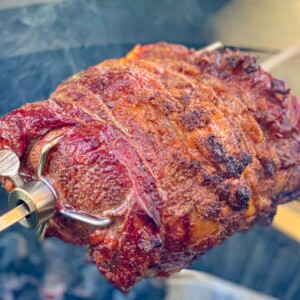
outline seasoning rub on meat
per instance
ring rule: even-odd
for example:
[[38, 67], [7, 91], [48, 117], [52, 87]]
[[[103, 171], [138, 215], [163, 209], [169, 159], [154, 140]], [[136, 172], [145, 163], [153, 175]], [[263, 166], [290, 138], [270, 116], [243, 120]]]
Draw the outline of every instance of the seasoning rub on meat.
[[[278, 205], [300, 196], [300, 108], [295, 97], [290, 94], [282, 81], [275, 79], [258, 66], [254, 56], [237, 51], [213, 52], [198, 52], [180, 45], [160, 43], [136, 47], [124, 58], [108, 60], [75, 75], [61, 84], [48, 100], [25, 105], [0, 119], [0, 149], [10, 149], [17, 153], [22, 163], [21, 172], [27, 181], [34, 179], [39, 156], [43, 145], [57, 135], [63, 135], [58, 144], [50, 153], [44, 175], [52, 184], [58, 195], [56, 209], [64, 208], [97, 217], [111, 217], [113, 224], [104, 229], [98, 229], [66, 218], [58, 213], [50, 219], [46, 236], [55, 236], [69, 243], [89, 246], [89, 255], [105, 277], [121, 290], [126, 291], [143, 278], [157, 276], [167, 276], [189, 265], [204, 252], [222, 242], [236, 232], [250, 229], [254, 223], [270, 224]], [[4, 186], [9, 192], [14, 186], [10, 180], [2, 178]]]

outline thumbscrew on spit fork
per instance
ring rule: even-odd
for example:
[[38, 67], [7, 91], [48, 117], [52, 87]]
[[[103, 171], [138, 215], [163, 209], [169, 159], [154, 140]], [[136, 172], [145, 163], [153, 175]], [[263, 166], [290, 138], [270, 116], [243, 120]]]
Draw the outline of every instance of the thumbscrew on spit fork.
[[37, 174], [38, 180], [33, 180], [25, 183], [19, 172], [20, 166], [20, 161], [16, 153], [10, 150], [4, 150], [0, 151], [0, 176], [9, 178], [14, 183], [15, 187], [9, 194], [8, 201], [11, 210], [0, 218], [0, 231], [3, 230], [17, 222], [26, 227], [30, 228], [39, 226], [53, 216], [56, 197], [56, 193], [49, 182], [41, 175], [49, 152], [58, 142], [62, 136], [58, 136], [46, 144], [42, 149], [39, 161]]
[[20, 186], [24, 184], [24, 182], [22, 178], [19, 173], [20, 163], [20, 161], [17, 155], [13, 152], [9, 150], [4, 150], [0, 151], [0, 175], [7, 178], [11, 179], [15, 186]]

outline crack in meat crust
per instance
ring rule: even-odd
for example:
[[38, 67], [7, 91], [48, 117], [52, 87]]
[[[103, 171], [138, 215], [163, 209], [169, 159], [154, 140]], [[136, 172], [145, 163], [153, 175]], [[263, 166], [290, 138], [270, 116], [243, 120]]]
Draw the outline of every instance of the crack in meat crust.
[[[26, 105], [0, 119], [0, 147], [14, 150], [22, 160], [21, 172], [27, 180], [33, 179], [41, 148], [50, 139], [59, 134], [65, 134], [50, 155], [45, 173], [58, 192], [57, 210], [62, 208], [85, 212], [91, 215], [111, 217], [115, 222], [107, 229], [96, 229], [56, 214], [49, 222], [47, 236], [56, 236], [70, 243], [90, 246], [89, 255], [102, 273], [119, 289], [127, 291], [142, 278], [153, 276], [166, 276], [185, 267], [207, 250], [219, 244], [237, 231], [248, 230], [255, 223], [270, 224], [275, 213], [277, 205], [291, 200], [299, 195], [300, 179], [300, 109], [295, 97], [291, 95], [282, 81], [273, 78], [258, 66], [254, 56], [236, 51], [198, 53], [183, 46], [164, 43], [136, 46], [126, 57], [116, 60], [109, 60], [73, 76], [58, 87], [49, 100]], [[10, 191], [13, 187], [12, 182], [2, 178], [5, 188]]]

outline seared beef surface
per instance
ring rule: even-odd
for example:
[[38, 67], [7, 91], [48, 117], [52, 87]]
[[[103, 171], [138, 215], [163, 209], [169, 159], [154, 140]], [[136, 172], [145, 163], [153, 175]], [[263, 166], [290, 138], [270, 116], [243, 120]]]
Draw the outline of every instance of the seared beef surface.
[[[64, 134], [58, 145], [50, 152], [45, 174], [55, 188], [59, 196], [55, 209], [73, 210], [97, 217], [111, 217], [114, 223], [106, 229], [97, 229], [81, 223], [69, 220], [57, 213], [49, 222], [47, 236], [55, 236], [69, 243], [89, 246], [89, 255], [105, 277], [121, 290], [126, 291], [145, 276], [166, 276], [187, 266], [207, 250], [219, 244], [237, 231], [248, 230], [254, 223], [271, 224], [277, 205], [299, 197], [300, 181], [300, 109], [295, 97], [291, 95], [282, 81], [273, 78], [258, 66], [254, 57], [237, 51], [213, 52], [200, 52], [177, 45], [159, 43], [154, 45], [136, 46], [125, 58], [109, 60], [76, 75], [62, 83], [48, 100], [26, 105], [12, 112], [0, 120], [0, 149], [11, 149], [18, 154], [22, 162], [21, 172], [27, 181], [34, 179], [41, 148], [46, 142], [59, 134]], [[5, 188], [9, 191], [14, 187], [12, 182], [2, 178]]]

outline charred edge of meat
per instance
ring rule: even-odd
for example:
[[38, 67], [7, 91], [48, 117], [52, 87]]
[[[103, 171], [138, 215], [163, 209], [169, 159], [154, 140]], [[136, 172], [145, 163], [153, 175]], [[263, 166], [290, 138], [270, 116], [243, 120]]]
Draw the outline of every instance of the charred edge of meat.
[[227, 183], [224, 187], [220, 189], [219, 193], [219, 197], [220, 201], [226, 202], [231, 208], [232, 209], [238, 211], [249, 208], [250, 193], [250, 189], [248, 187], [244, 186], [238, 186], [234, 187], [229, 183]]
[[222, 163], [225, 165], [226, 169], [226, 177], [229, 178], [239, 178], [240, 176], [248, 165], [252, 162], [252, 156], [249, 154], [245, 152], [241, 152], [240, 154], [231, 155], [227, 155], [227, 153], [225, 149], [214, 134], [210, 134], [208, 138], [208, 148], [212, 155], [212, 156], [217, 163]]
[[264, 170], [265, 175], [268, 177], [272, 177], [274, 175], [275, 169], [275, 163], [273, 158], [269, 158], [263, 157], [264, 158], [259, 158], [259, 160]]
[[300, 186], [299, 189], [295, 191], [289, 192], [284, 192], [280, 193], [274, 197], [273, 197], [272, 201], [277, 204], [281, 204], [289, 202], [300, 198]]
[[237, 210], [244, 209], [248, 208], [249, 204], [250, 194], [250, 190], [249, 188], [245, 186], [241, 186], [236, 189], [235, 196], [236, 202], [234, 202], [235, 204], [236, 205], [232, 207]]
[[196, 61], [196, 63], [201, 69], [205, 69], [208, 73], [219, 78], [226, 79], [234, 73], [239, 73], [241, 72], [245, 74], [245, 80], [249, 76], [254, 77], [260, 69], [259, 65], [257, 64], [257, 60], [255, 56], [247, 54], [243, 54], [238, 51], [232, 53], [230, 50], [226, 50], [224, 54], [219, 53], [214, 51], [210, 52], [206, 52], [201, 55]]
[[256, 218], [257, 223], [261, 226], [269, 226], [273, 221], [274, 216], [276, 215], [277, 209], [277, 204], [273, 202], [272, 202], [270, 207], [262, 208], [261, 209], [258, 214]]

